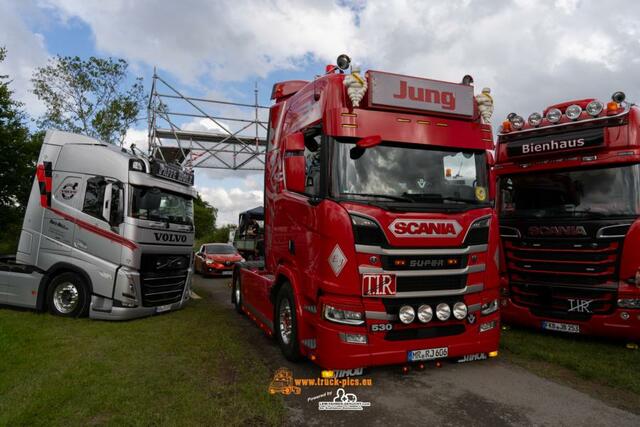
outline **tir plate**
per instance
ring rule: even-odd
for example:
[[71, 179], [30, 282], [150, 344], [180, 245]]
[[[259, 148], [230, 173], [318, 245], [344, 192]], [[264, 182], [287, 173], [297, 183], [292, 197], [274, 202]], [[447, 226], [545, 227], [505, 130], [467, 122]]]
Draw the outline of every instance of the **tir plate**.
[[158, 306], [156, 308], [156, 313], [160, 313], [168, 311], [171, 309], [171, 304], [166, 304], [168, 305], [164, 305]]
[[232, 271], [230, 270], [226, 270], [228, 271], [222, 271], [222, 275], [231, 275], [232, 273]]
[[574, 324], [563, 323], [546, 321], [542, 321], [542, 326], [541, 324], [542, 329], [570, 333], [580, 333], [580, 325]]
[[440, 347], [442, 348], [437, 348], [417, 350], [411, 351], [408, 354], [408, 362], [418, 361], [433, 360], [448, 357], [448, 347]]

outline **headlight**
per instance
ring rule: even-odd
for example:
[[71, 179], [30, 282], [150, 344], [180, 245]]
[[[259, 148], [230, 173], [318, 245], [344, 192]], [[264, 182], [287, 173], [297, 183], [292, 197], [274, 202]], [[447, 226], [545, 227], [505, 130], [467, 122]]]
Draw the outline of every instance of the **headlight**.
[[577, 120], [580, 116], [582, 112], [582, 108], [578, 105], [574, 104], [568, 107], [565, 111], [566, 116], [570, 119], [573, 120]]
[[412, 306], [406, 305], [405, 305], [400, 308], [399, 313], [399, 319], [402, 323], [407, 324], [412, 323], [415, 318], [415, 311]]
[[207, 259], [206, 262], [207, 265], [210, 265], [214, 263], [214, 261], [210, 259]]
[[239, 262], [246, 262], [246, 259], [242, 258], [241, 258]]
[[463, 320], [467, 315], [467, 306], [462, 302], [456, 302], [453, 307], [453, 315], [456, 319], [461, 320]]
[[636, 298], [622, 298], [617, 300], [617, 303], [618, 307], [623, 308], [630, 308], [628, 309], [640, 308], [640, 299]]
[[481, 312], [483, 315], [487, 315], [492, 313], [498, 310], [499, 305], [498, 303], [498, 299], [495, 299], [487, 303], [482, 304], [481, 308]]
[[419, 321], [423, 323], [427, 323], [431, 321], [433, 317], [433, 313], [432, 309], [429, 305], [423, 304], [418, 308], [418, 312], [417, 313]]
[[524, 125], [524, 121], [523, 117], [516, 114], [512, 114], [514, 115], [510, 115], [509, 121], [514, 129], [521, 129]]
[[540, 125], [542, 121], [542, 115], [537, 112], [533, 112], [528, 118], [528, 123], [532, 126], [536, 127]]
[[364, 324], [364, 314], [361, 312], [335, 308], [335, 307], [325, 304], [323, 312], [325, 319], [337, 323], [351, 325], [360, 325]]
[[560, 110], [556, 108], [551, 108], [553, 109], [548, 110], [546, 116], [547, 120], [552, 123], [556, 123], [560, 121], [562, 114]]
[[592, 101], [587, 105], [586, 109], [587, 113], [592, 116], [598, 116], [602, 111], [604, 107], [604, 103], [597, 101]]
[[436, 316], [439, 320], [444, 321], [448, 320], [451, 314], [451, 310], [448, 304], [444, 303], [441, 303], [437, 305], [436, 310]]

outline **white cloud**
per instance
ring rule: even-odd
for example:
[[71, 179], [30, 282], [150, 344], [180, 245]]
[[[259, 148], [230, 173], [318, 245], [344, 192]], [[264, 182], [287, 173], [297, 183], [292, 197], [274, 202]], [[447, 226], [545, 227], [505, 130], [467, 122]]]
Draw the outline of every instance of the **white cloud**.
[[240, 188], [235, 188], [227, 189], [220, 187], [204, 187], [196, 186], [196, 190], [199, 192], [203, 199], [218, 209], [217, 226], [228, 224], [237, 224], [239, 213], [263, 204], [263, 192], [258, 190], [248, 190]]
[[7, 56], [4, 62], [0, 62], [0, 75], [8, 75], [11, 81], [10, 88], [14, 93], [15, 99], [24, 103], [25, 110], [34, 118], [44, 113], [44, 107], [31, 92], [32, 88], [31, 77], [36, 68], [46, 64], [48, 57], [44, 42], [43, 36], [28, 29], [22, 16], [38, 13], [30, 2], [19, 3], [8, 0], [0, 0], [0, 46], [7, 47]]

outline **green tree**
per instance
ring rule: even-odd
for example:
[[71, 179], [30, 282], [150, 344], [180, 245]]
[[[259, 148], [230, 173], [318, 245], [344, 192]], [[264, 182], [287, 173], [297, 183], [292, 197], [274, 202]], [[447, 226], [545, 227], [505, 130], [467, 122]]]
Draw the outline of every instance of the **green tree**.
[[[43, 133], [31, 135], [26, 124], [26, 116], [22, 109], [22, 104], [12, 98], [13, 93], [9, 88], [10, 81], [8, 75], [0, 75], [0, 218], [2, 218], [0, 230], [0, 253], [7, 253], [15, 251], [22, 224], [23, 217], [33, 181], [38, 154], [43, 140]], [[0, 62], [4, 61], [6, 54], [6, 49], [0, 46]]]
[[195, 236], [195, 240], [200, 240], [213, 234], [215, 230], [215, 223], [217, 215], [217, 209], [212, 206], [201, 198], [200, 194], [199, 193], [194, 201], [194, 214]]
[[111, 143], [122, 143], [127, 129], [134, 123], [143, 104], [144, 97], [142, 79], [138, 77], [132, 85], [126, 85], [128, 63], [122, 59], [89, 57], [86, 61], [78, 57], [56, 56], [45, 66], [37, 69], [32, 78], [34, 86], [33, 92], [46, 107], [46, 113], [36, 121], [41, 129], [53, 128], [83, 134]]

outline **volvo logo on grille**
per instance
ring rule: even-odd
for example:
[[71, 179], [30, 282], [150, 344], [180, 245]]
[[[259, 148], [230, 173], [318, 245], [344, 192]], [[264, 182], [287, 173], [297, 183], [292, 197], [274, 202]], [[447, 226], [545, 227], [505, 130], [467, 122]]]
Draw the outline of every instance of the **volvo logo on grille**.
[[567, 226], [532, 226], [528, 228], [528, 234], [532, 236], [587, 236], [587, 232], [583, 226], [573, 226], [569, 225]]
[[184, 257], [166, 257], [156, 260], [156, 270], [182, 268], [184, 267], [185, 259]]

